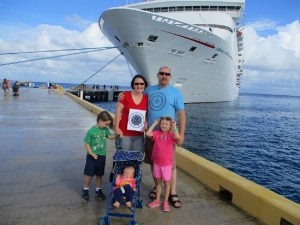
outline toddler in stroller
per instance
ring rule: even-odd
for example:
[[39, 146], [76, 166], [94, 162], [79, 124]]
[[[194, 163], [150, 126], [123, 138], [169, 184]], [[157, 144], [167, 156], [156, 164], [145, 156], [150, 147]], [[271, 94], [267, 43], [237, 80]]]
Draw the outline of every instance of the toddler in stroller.
[[13, 92], [13, 96], [19, 96], [19, 90], [18, 81], [16, 81], [12, 87]]
[[120, 206], [120, 201], [123, 194], [125, 195], [126, 199], [126, 205], [127, 207], [131, 207], [132, 205], [132, 201], [134, 194], [136, 190], [136, 182], [134, 176], [134, 174], [135, 170], [133, 166], [128, 166], [126, 167], [125, 167], [122, 176], [121, 174], [117, 174], [115, 182], [116, 187], [114, 189], [114, 201], [113, 206], [118, 207]]
[[[134, 225], [138, 224], [135, 220], [136, 208], [143, 208], [143, 200], [140, 200], [140, 181], [142, 162], [144, 158], [142, 151], [135, 151], [117, 150], [113, 157], [115, 164], [114, 171], [114, 175], [111, 186], [110, 191], [110, 198], [109, 198], [106, 210], [106, 214], [104, 217], [100, 217], [100, 225], [110, 225], [110, 220], [109, 216], [115, 217], [128, 218], [132, 218], [128, 224]], [[129, 214], [122, 213], [110, 212], [120, 207], [120, 205], [125, 205], [130, 212]], [[125, 202], [122, 198], [124, 194], [126, 198]]]

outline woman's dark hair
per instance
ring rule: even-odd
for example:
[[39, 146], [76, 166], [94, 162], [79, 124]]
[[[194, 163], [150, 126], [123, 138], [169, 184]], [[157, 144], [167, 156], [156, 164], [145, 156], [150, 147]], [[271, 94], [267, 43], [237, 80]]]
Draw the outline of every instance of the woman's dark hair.
[[136, 78], [141, 78], [144, 82], [145, 83], [144, 88], [145, 90], [147, 88], [148, 84], [146, 80], [142, 75], [138, 74], [134, 76], [131, 82], [131, 88], [134, 89], [134, 82]]
[[97, 123], [98, 123], [100, 119], [104, 122], [111, 121], [110, 125], [109, 123], [109, 128], [111, 128], [112, 130], [113, 126], [113, 119], [109, 112], [105, 111], [102, 111], [97, 117]]

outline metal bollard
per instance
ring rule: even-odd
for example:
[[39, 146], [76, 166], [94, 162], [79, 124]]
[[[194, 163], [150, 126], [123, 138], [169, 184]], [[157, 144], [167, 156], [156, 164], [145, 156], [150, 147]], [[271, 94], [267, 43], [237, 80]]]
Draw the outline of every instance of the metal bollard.
[[83, 91], [81, 89], [80, 94], [80, 99], [83, 100]]

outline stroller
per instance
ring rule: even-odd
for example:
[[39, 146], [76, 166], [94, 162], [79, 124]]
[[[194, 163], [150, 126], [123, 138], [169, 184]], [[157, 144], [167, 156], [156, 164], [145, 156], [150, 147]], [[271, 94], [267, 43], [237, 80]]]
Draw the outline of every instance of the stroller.
[[[113, 161], [115, 162], [114, 171], [114, 176], [112, 180], [112, 184], [110, 188], [110, 195], [107, 206], [106, 210], [106, 214], [104, 217], [100, 217], [100, 222], [99, 220], [100, 225], [110, 225], [110, 220], [109, 216], [114, 217], [129, 218], [133, 219], [129, 221], [128, 225], [135, 225], [139, 224], [135, 220], [136, 208], [143, 208], [143, 200], [140, 200], [140, 180], [142, 168], [142, 162], [144, 158], [142, 151], [135, 151], [117, 150], [113, 157]], [[121, 200], [120, 205], [125, 205], [126, 209], [128, 209], [130, 213], [129, 214], [117, 213], [110, 212], [117, 209], [112, 205], [114, 201], [113, 195], [114, 191], [116, 175], [118, 174], [122, 174], [124, 169], [127, 166], [132, 166], [135, 168], [135, 172], [134, 176], [136, 181], [136, 191], [133, 197], [132, 207], [126, 207], [125, 200]]]

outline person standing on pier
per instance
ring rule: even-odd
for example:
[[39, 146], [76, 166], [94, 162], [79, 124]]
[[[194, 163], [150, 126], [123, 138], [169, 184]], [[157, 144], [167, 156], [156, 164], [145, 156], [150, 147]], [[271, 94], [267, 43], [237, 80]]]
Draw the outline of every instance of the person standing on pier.
[[148, 102], [148, 98], [143, 92], [148, 85], [146, 79], [142, 75], [136, 74], [133, 78], [131, 82], [131, 87], [133, 91], [124, 93], [124, 98], [117, 103], [115, 117], [115, 134], [119, 136], [121, 140], [121, 146], [123, 150], [143, 150], [143, 132], [147, 127], [146, 114]]
[[7, 94], [9, 94], [9, 90], [11, 85], [10, 80], [7, 80]]
[[[158, 119], [154, 121], [154, 122], [147, 131], [146, 134], [149, 138], [150, 136], [154, 142], [153, 152], [151, 158], [153, 161], [153, 167], [152, 174], [155, 179], [156, 185], [156, 199], [147, 205], [148, 207], [153, 208], [161, 205], [162, 181], [164, 182], [164, 190], [163, 211], [167, 212], [167, 211], [171, 210], [169, 208], [168, 200], [170, 192], [171, 175], [172, 171], [174, 150], [174, 145], [179, 138], [179, 134], [176, 125], [176, 121], [169, 116], [165, 116]], [[159, 129], [154, 131], [152, 130], [158, 125]]]
[[4, 95], [5, 97], [8, 93], [8, 87], [6, 78], [4, 78], [4, 80], [2, 82], [2, 88], [4, 91]]
[[[179, 122], [179, 134], [180, 136], [177, 143], [177, 146], [181, 146], [184, 142], [184, 138], [186, 122], [186, 115], [185, 113], [183, 97], [180, 91], [172, 86], [169, 85], [171, 77], [172, 79], [171, 69], [166, 66], [162, 66], [156, 76], [157, 76], [158, 80], [158, 84], [148, 87], [144, 92], [148, 97], [148, 109], [147, 113], [148, 119], [148, 124], [153, 124], [156, 119], [168, 114], [170, 116], [175, 119], [177, 114]], [[177, 176], [175, 152], [174, 154], [171, 181], [171, 188], [169, 198], [169, 200], [174, 208], [181, 208], [181, 203], [176, 190]], [[150, 164], [152, 172], [153, 170], [153, 162], [151, 159], [154, 143], [151, 137], [147, 137], [145, 147], [145, 154], [144, 163]], [[148, 196], [152, 199], [156, 199], [156, 189], [155, 186]], [[119, 100], [123, 99], [123, 93], [119, 93]], [[156, 126], [154, 130], [158, 129]], [[154, 182], [155, 184], [155, 179], [153, 176]], [[176, 147], [174, 144], [174, 150]]]
[[51, 81], [47, 82], [48, 93], [49, 92], [51, 91], [51, 82], [49, 82]]
[[106, 111], [102, 111], [97, 117], [97, 123], [92, 127], [88, 131], [84, 139], [85, 145], [86, 151], [87, 149], [86, 162], [84, 172], [85, 177], [84, 182], [84, 186], [81, 194], [84, 201], [89, 201], [89, 187], [93, 177], [96, 175], [96, 191], [95, 193], [98, 198], [104, 200], [105, 196], [101, 189], [102, 181], [102, 177], [104, 173], [106, 158], [106, 140], [107, 138], [111, 140], [115, 139], [115, 135], [110, 133], [107, 126], [112, 129], [113, 127], [113, 119], [111, 115]]
[[[156, 119], [164, 116], [168, 115], [172, 118], [176, 118], [177, 113], [179, 124], [179, 138], [177, 144], [180, 147], [184, 141], [184, 137], [186, 122], [186, 117], [185, 113], [183, 97], [180, 91], [172, 86], [169, 85], [171, 78], [172, 78], [171, 69], [166, 66], [162, 66], [157, 73], [158, 83], [159, 84], [151, 86], [146, 89], [144, 93], [148, 96], [149, 100], [148, 105], [148, 124], [153, 124]], [[181, 203], [178, 197], [176, 190], [177, 175], [175, 153], [174, 154], [171, 181], [171, 187], [170, 191], [169, 200], [174, 208], [181, 208]], [[154, 142], [151, 137], [147, 137], [146, 140], [145, 151], [145, 155], [144, 162], [151, 165], [151, 170], [153, 173], [153, 162], [151, 158], [154, 144]], [[148, 196], [152, 199], [156, 199], [156, 188], [154, 188]], [[155, 127], [154, 130], [158, 130], [158, 127]], [[176, 147], [174, 144], [174, 151]], [[153, 178], [155, 182], [155, 178], [153, 177]]]

